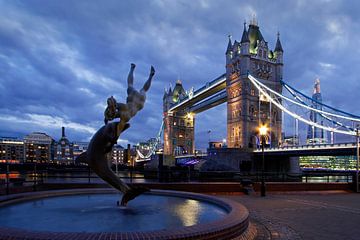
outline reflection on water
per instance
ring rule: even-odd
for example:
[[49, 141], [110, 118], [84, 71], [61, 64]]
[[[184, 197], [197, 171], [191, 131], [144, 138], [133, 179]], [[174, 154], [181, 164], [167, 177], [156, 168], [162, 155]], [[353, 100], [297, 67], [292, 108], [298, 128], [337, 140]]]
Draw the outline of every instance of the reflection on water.
[[318, 183], [335, 182], [352, 182], [352, 176], [303, 176], [302, 178], [302, 182], [314, 183]]
[[197, 224], [197, 222], [199, 218], [199, 216], [198, 216], [202, 209], [201, 208], [200, 202], [195, 200], [189, 199], [187, 199], [181, 204], [176, 205], [174, 209], [175, 213], [179, 216], [184, 226], [191, 226]]
[[[68, 182], [75, 183], [88, 182], [89, 175], [87, 171], [77, 172], [48, 172], [39, 170], [36, 175], [33, 169], [29, 171], [10, 171], [8, 175], [10, 179], [18, 178], [22, 178], [27, 181], [33, 181], [35, 176], [39, 180], [49, 183], [57, 183]], [[129, 173], [131, 172], [121, 171], [123, 172], [118, 172], [117, 176], [123, 180], [127, 182], [131, 177], [133, 182], [144, 182], [144, 174], [137, 172]], [[102, 182], [101, 178], [98, 178], [96, 174], [92, 172], [90, 175], [91, 181], [96, 182]], [[6, 179], [6, 169], [0, 169], [0, 179]]]
[[[20, 173], [16, 171], [13, 171], [9, 173], [9, 178], [11, 179], [15, 178], [19, 178], [20, 177]], [[6, 179], [7, 175], [6, 177], [6, 173], [1, 173], [0, 175], [0, 179]]]
[[[44, 181], [48, 183], [61, 183], [65, 182], [72, 183], [81, 183], [88, 182], [89, 173], [80, 172], [78, 173], [53, 173], [46, 176], [45, 177]], [[144, 174], [138, 173], [133, 173], [132, 176], [132, 182], [137, 183], [143, 183], [148, 181], [144, 178]], [[130, 181], [131, 174], [127, 172], [120, 172], [117, 174], [120, 179], [126, 182], [130, 182], [131, 180]], [[98, 177], [95, 173], [91, 173], [90, 177], [91, 177], [90, 181], [93, 183], [104, 183], [104, 181]]]

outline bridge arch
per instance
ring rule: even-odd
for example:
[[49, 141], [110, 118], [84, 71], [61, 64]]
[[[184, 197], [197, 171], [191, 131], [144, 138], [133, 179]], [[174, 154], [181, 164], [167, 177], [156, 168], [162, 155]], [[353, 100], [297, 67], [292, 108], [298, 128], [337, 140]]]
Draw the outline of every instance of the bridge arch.
[[181, 145], [176, 145], [174, 149], [174, 156], [178, 156], [186, 154], [188, 154], [188, 153], [185, 147]]

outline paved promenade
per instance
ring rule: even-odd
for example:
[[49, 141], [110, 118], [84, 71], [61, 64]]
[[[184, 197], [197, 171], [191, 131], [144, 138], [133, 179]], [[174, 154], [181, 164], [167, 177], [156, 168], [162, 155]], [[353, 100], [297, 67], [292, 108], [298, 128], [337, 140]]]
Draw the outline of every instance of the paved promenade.
[[266, 197], [261, 197], [255, 193], [249, 196], [245, 195], [234, 195], [220, 196], [240, 202], [247, 207], [250, 213], [251, 220], [255, 225], [259, 231], [259, 235], [257, 239], [307, 239], [326, 240], [333, 239], [335, 240], [344, 239], [348, 240], [353, 239], [360, 239], [360, 194], [353, 193], [349, 193], [342, 191], [329, 191], [325, 192], [268, 193]]

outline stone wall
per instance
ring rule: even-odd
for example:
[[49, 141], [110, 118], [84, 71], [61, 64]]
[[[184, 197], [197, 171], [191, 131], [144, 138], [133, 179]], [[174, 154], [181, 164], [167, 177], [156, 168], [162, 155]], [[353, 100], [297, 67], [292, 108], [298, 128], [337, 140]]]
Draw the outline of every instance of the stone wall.
[[242, 149], [236, 148], [212, 148], [208, 150], [208, 155], [206, 163], [204, 163], [201, 170], [207, 171], [205, 170], [223, 171], [250, 171], [253, 167], [253, 153]]

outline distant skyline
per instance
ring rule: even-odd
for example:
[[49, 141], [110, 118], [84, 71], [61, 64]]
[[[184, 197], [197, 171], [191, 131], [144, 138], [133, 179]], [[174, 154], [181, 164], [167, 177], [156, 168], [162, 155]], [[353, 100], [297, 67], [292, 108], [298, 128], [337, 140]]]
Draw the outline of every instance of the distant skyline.
[[[358, 93], [360, 70], [360, 48], [356, 47], [360, 39], [359, 1], [322, 0], [266, 1], [161, 1], [62, 1], [0, 1], [0, 136], [12, 136], [21, 137], [34, 131], [45, 132], [57, 140], [61, 138], [61, 126], [66, 127], [66, 136], [73, 141], [88, 141], [92, 135], [103, 123], [103, 115], [107, 97], [112, 95], [119, 101], [126, 101], [126, 78], [132, 61], [138, 65], [135, 71], [135, 87], [140, 88], [148, 76], [151, 64], [156, 68], [156, 75], [149, 91], [144, 109], [130, 122], [131, 128], [122, 135], [119, 144], [136, 143], [156, 136], [162, 119], [162, 99], [165, 87], [174, 86], [177, 79], [181, 80], [185, 89], [198, 88], [225, 72], [225, 51], [230, 33], [233, 40], [240, 40], [244, 21], [249, 21], [255, 14], [262, 33], [270, 48], [274, 49], [278, 30], [284, 51], [284, 80], [311, 97], [315, 78], [320, 78], [323, 102], [360, 116]], [[226, 104], [196, 115], [195, 136], [196, 148], [205, 149], [209, 138], [220, 141], [226, 137]], [[290, 128], [291, 122], [287, 122], [286, 130]]]

